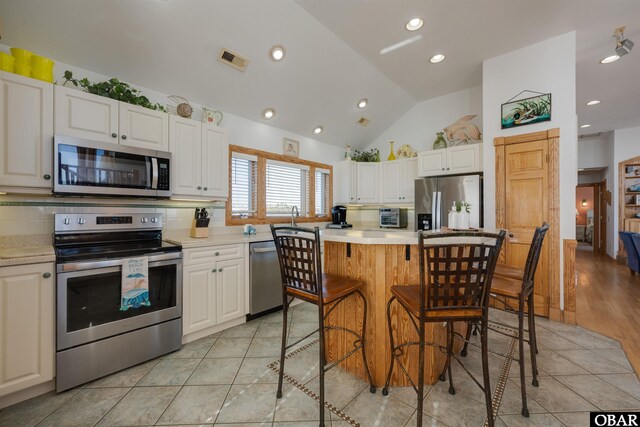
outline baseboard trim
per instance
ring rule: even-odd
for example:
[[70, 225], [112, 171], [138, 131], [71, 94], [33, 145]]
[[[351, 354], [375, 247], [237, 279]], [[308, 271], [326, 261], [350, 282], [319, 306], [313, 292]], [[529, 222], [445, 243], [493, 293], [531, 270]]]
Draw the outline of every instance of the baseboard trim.
[[0, 397], [0, 409], [7, 407], [32, 398], [46, 393], [55, 390], [55, 379], [30, 387], [26, 389], [20, 390], [5, 396]]

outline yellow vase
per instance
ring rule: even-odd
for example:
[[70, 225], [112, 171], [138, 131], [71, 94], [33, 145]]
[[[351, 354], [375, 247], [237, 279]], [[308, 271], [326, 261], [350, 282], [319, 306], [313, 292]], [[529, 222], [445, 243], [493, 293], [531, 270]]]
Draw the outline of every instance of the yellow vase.
[[0, 52], [0, 70], [12, 73], [14, 72], [15, 60], [13, 56], [8, 54], [4, 52]]
[[390, 141], [390, 154], [387, 159], [389, 161], [397, 160], [396, 159], [396, 157], [394, 153], [394, 141]]

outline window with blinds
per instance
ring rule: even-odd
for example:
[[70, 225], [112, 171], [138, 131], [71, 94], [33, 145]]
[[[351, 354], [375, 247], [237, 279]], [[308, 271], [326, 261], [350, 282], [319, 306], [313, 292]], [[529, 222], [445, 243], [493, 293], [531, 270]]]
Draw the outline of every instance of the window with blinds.
[[322, 169], [316, 168], [315, 173], [315, 217], [323, 217], [329, 215], [330, 211], [330, 184], [329, 186], [330, 171]]
[[244, 217], [251, 217], [255, 215], [257, 211], [257, 157], [253, 156], [247, 156], [240, 153], [233, 153], [231, 164], [231, 207], [232, 215], [238, 215]]
[[329, 215], [331, 203], [331, 166], [298, 159], [289, 160], [286, 156], [230, 145], [231, 164], [230, 173], [230, 201], [227, 205], [227, 225], [250, 223], [269, 223], [288, 222], [292, 211], [296, 206], [300, 215], [298, 222], [330, 220]]
[[266, 167], [266, 216], [274, 216], [291, 215], [293, 208], [297, 207], [301, 216], [308, 216], [308, 187], [309, 189], [308, 177], [309, 167], [304, 165], [290, 164], [275, 161], [267, 160]]

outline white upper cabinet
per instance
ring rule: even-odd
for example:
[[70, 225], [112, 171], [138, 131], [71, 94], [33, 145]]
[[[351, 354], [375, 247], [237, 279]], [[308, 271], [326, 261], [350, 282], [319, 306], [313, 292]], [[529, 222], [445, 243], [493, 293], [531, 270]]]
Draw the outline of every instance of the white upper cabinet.
[[152, 110], [148, 108], [124, 103], [119, 103], [119, 122], [120, 144], [130, 146], [163, 151], [169, 151], [168, 136], [169, 138], [168, 114], [160, 111]]
[[379, 200], [379, 163], [370, 162], [372, 163], [357, 162], [357, 193], [356, 195], [357, 203], [377, 203]]
[[129, 104], [67, 87], [55, 86], [55, 133], [98, 141], [116, 143], [137, 147], [164, 151], [168, 151], [168, 114], [163, 112]]
[[333, 174], [334, 204], [365, 203], [378, 203], [380, 200], [380, 163], [376, 162], [356, 162], [349, 160], [345, 160], [334, 165]]
[[0, 72], [0, 187], [11, 187], [52, 188], [52, 156], [53, 120], [53, 88], [52, 84], [10, 73]]
[[55, 86], [55, 133], [65, 135], [105, 142], [118, 143], [118, 101], [108, 98], [61, 86]]
[[227, 198], [228, 194], [228, 182], [229, 184], [228, 169], [229, 165], [228, 158], [228, 133], [226, 129], [206, 124], [202, 124], [202, 166], [203, 196]]
[[448, 173], [455, 174], [475, 172], [482, 171], [483, 167], [482, 162], [482, 144], [472, 144], [468, 145], [462, 145], [449, 148], [447, 153], [449, 166]]
[[418, 157], [380, 163], [381, 202], [386, 203], [413, 202], [414, 198], [414, 187], [418, 169]]
[[418, 154], [418, 175], [423, 177], [430, 176], [467, 173], [482, 171], [482, 143], [476, 144], [463, 145], [436, 150], [420, 152]]
[[171, 115], [170, 120], [170, 148], [172, 155], [172, 195], [213, 197], [218, 198], [226, 198], [228, 194], [228, 134], [226, 129], [206, 124], [193, 120]]

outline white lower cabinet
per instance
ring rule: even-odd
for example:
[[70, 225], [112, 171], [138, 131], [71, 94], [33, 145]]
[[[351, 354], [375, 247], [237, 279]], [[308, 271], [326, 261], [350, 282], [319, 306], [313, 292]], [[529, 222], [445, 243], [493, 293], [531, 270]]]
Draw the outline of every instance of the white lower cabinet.
[[243, 244], [235, 245], [214, 246], [203, 248], [185, 249], [184, 254], [183, 281], [183, 336], [236, 319], [246, 316], [245, 294], [247, 284], [245, 280], [245, 265], [246, 259], [244, 255]]
[[0, 396], [4, 396], [54, 379], [55, 335], [55, 279], [53, 263], [0, 267]]

